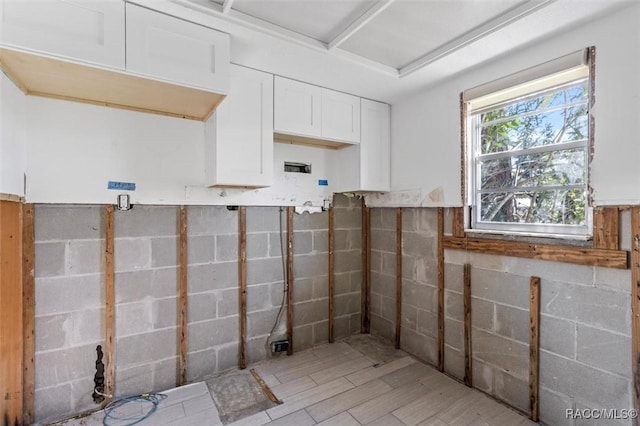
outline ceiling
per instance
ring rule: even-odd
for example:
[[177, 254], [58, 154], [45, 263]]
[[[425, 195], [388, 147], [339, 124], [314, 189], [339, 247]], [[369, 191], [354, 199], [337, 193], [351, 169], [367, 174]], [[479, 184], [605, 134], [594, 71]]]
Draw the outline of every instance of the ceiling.
[[[517, 48], [577, 26], [639, 0], [172, 0], [195, 7], [233, 26], [238, 26], [292, 43], [303, 49], [322, 54], [327, 65], [318, 71], [318, 81], [313, 80], [315, 62], [308, 65], [303, 79], [323, 86], [333, 72], [338, 90], [369, 94], [381, 100], [393, 100], [459, 72], [510, 52]], [[268, 58], [255, 48], [250, 56], [240, 54], [242, 48], [257, 42], [237, 39], [240, 49], [236, 49], [236, 62], [293, 78], [300, 78], [304, 64], [293, 69], [284, 65], [290, 52], [285, 48], [270, 52], [284, 60], [282, 65], [267, 69], [260, 65]], [[371, 91], [364, 88], [358, 92], [359, 79], [366, 80]], [[338, 72], [344, 77], [335, 79]], [[237, 36], [233, 28], [228, 31]]]

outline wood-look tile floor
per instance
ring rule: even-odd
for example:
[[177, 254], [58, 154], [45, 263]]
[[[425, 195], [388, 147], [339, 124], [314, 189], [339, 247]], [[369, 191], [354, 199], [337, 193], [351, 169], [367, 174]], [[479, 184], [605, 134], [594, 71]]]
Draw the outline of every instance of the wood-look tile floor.
[[396, 351], [375, 336], [358, 335], [336, 343], [324, 345], [300, 352], [288, 357], [279, 357], [253, 366], [283, 404], [244, 418], [231, 424], [235, 426], [281, 425], [302, 426], [316, 424], [338, 426], [365, 425], [383, 426], [428, 425], [438, 426], [487, 425], [535, 425], [530, 420], [479, 391], [471, 389], [413, 358], [402, 351]]

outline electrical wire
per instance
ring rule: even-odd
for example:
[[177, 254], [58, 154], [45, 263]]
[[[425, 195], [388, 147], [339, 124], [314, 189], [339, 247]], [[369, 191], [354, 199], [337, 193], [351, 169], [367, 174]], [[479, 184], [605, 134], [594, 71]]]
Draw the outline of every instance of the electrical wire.
[[288, 291], [287, 274], [285, 263], [284, 253], [283, 230], [283, 213], [284, 207], [280, 207], [279, 212], [279, 234], [281, 257], [282, 268], [283, 284], [283, 289], [282, 300], [273, 326], [269, 334], [266, 343], [268, 349], [271, 343], [271, 338], [277, 327], [281, 319], [282, 314], [284, 309], [286, 297]]
[[[157, 409], [157, 407], [160, 402], [168, 397], [167, 395], [158, 393], [150, 393], [144, 394], [120, 398], [113, 401], [106, 405], [104, 409], [105, 415], [103, 419], [103, 426], [111, 426], [110, 420], [118, 421], [118, 426], [129, 426], [137, 424], [150, 417]], [[125, 417], [122, 417], [113, 412], [124, 406], [132, 403], [145, 404], [150, 404], [149, 410], [144, 414]], [[131, 421], [128, 423], [120, 423], [123, 421]]]

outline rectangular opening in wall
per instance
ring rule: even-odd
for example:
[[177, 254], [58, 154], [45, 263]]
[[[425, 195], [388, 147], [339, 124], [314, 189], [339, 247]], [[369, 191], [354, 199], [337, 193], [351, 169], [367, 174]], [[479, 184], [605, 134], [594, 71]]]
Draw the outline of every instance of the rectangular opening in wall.
[[287, 172], [300, 173], [311, 174], [311, 163], [291, 162], [284, 161], [284, 171]]

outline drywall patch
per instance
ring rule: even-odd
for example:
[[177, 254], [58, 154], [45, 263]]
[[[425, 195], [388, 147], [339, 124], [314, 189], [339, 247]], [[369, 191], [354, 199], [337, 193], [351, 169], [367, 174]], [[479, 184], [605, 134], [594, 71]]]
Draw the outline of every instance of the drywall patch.
[[428, 197], [429, 201], [435, 203], [444, 201], [444, 189], [441, 185], [428, 194]]

